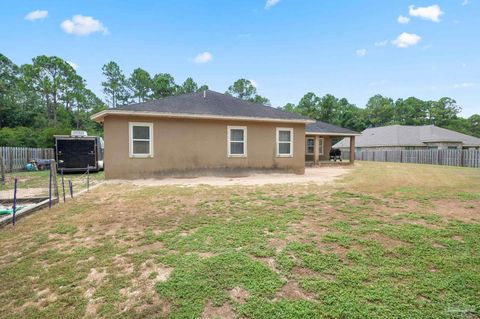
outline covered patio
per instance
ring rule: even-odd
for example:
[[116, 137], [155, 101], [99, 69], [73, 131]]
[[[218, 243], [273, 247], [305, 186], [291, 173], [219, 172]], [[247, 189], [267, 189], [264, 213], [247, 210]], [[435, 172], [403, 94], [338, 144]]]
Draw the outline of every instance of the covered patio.
[[[346, 164], [353, 164], [355, 159], [355, 137], [362, 134], [351, 130], [327, 123], [318, 121], [314, 123], [306, 125], [305, 142], [305, 162], [307, 166], [313, 166], [331, 164], [335, 164], [339, 165]], [[337, 161], [330, 160], [330, 152], [332, 145], [345, 138], [349, 138], [350, 142], [350, 146], [349, 151], [343, 153], [340, 157], [341, 161], [337, 159]]]

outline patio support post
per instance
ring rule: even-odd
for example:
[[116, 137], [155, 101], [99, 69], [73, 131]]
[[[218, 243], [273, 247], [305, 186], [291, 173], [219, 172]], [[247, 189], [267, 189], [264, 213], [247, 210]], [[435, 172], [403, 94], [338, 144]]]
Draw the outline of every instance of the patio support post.
[[319, 164], [319, 139], [318, 135], [315, 135], [314, 140], [314, 164], [315, 166]]
[[355, 136], [351, 136], [350, 139], [350, 164], [353, 164], [355, 160]]

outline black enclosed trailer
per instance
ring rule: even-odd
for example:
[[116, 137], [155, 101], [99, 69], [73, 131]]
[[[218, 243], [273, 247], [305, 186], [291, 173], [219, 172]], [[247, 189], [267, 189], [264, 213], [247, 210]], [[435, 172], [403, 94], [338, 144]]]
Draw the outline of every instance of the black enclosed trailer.
[[54, 136], [55, 148], [55, 158], [58, 165], [58, 170], [66, 172], [86, 172], [88, 168], [90, 172], [95, 171], [103, 170], [104, 149], [104, 143], [102, 138], [97, 136], [87, 136], [86, 132], [80, 131], [72, 131], [72, 135], [58, 135]]

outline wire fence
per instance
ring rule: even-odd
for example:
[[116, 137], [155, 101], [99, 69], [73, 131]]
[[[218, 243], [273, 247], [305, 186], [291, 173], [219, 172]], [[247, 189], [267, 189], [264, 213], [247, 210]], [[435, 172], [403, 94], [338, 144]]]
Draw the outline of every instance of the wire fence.
[[[466, 149], [462, 150], [458, 149], [444, 149], [440, 150], [432, 149], [426, 149], [422, 150], [363, 150], [355, 152], [355, 159], [365, 161], [387, 162], [408, 163], [441, 165], [480, 168], [480, 150], [472, 149]], [[349, 159], [350, 151], [342, 151], [342, 159]]]
[[46, 207], [53, 207], [55, 204], [67, 202], [84, 192], [103, 182], [103, 173], [95, 172], [93, 175], [88, 168], [86, 172], [82, 174], [76, 173], [64, 174], [63, 169], [57, 170], [56, 161], [52, 160], [48, 164], [48, 169], [33, 171], [14, 172], [5, 174], [5, 179], [0, 182], [0, 227], [10, 223], [15, 224], [16, 218], [22, 217]]

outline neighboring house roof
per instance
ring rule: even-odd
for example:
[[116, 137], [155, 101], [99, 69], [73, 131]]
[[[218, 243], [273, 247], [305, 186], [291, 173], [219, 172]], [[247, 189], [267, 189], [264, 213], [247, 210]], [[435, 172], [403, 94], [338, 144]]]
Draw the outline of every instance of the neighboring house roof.
[[114, 115], [133, 115], [186, 118], [227, 119], [288, 122], [309, 123], [314, 121], [298, 114], [288, 112], [272, 107], [250, 102], [224, 94], [208, 90], [204, 91], [168, 97], [156, 100], [152, 100], [141, 103], [132, 104], [118, 107], [114, 109], [110, 109], [94, 114], [91, 118], [96, 121], [101, 122], [105, 116]]
[[311, 123], [306, 125], [306, 134], [317, 135], [323, 135], [346, 136], [352, 136], [359, 135], [361, 134], [352, 130], [341, 127], [335, 125], [319, 121], [314, 122], [316, 123]]
[[[357, 137], [356, 142], [356, 147], [388, 147], [419, 146], [425, 146], [429, 143], [448, 142], [461, 143], [466, 146], [480, 146], [480, 138], [478, 138], [446, 129], [438, 127], [434, 125], [418, 126], [411, 126], [394, 125], [382, 127], [372, 128], [364, 130], [361, 136]], [[349, 141], [345, 139], [334, 145], [336, 148], [349, 146]]]

